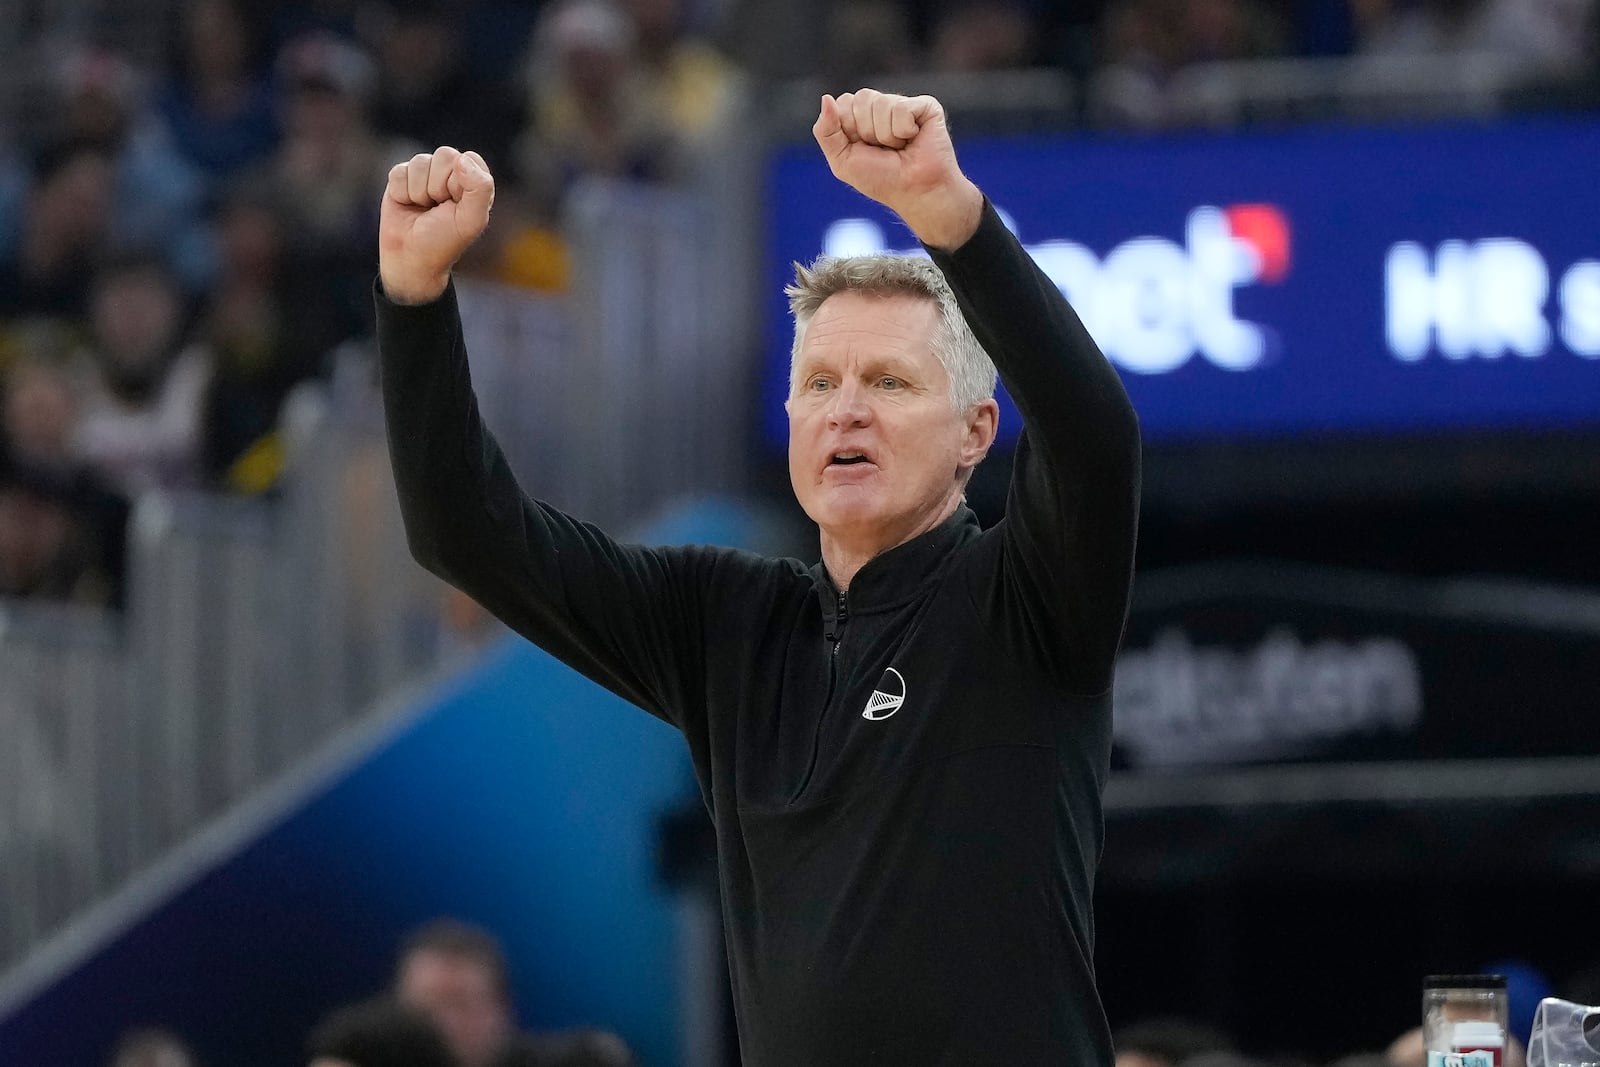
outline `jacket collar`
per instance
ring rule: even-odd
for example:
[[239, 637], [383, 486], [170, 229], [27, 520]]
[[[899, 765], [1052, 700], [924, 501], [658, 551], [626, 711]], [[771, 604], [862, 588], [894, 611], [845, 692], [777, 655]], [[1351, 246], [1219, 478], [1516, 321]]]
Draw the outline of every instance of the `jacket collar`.
[[[939, 525], [872, 558], [856, 574], [850, 585], [846, 600], [848, 613], [852, 615], [897, 607], [915, 597], [924, 583], [939, 574], [952, 552], [981, 534], [981, 528], [974, 513], [964, 503]], [[831, 626], [837, 619], [842, 596], [820, 561], [811, 570], [826, 623]]]

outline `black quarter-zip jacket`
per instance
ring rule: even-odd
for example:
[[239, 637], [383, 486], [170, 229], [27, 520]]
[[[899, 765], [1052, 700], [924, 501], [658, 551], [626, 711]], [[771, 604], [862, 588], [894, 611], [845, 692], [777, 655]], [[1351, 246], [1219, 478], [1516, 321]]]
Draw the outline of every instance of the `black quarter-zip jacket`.
[[1130, 586], [1140, 477], [1138, 425], [1120, 382], [1054, 284], [1036, 267], [987, 203], [978, 232], [957, 251], [929, 250], [1024, 416], [1005, 518], [985, 532], [964, 507], [940, 526], [869, 561], [840, 593], [822, 567], [719, 548], [630, 546], [524, 495], [476, 410], [453, 290], [429, 306], [398, 307], [378, 295], [378, 331], [391, 454], [409, 541], [419, 561], [469, 593], [529, 640], [683, 732], [718, 841], [723, 913], [743, 1062], [749, 1067], [1031, 1067], [1110, 1064], [1113, 1052], [1094, 982], [1092, 894], [1103, 829], [1101, 799], [1110, 753], [1110, 683]]

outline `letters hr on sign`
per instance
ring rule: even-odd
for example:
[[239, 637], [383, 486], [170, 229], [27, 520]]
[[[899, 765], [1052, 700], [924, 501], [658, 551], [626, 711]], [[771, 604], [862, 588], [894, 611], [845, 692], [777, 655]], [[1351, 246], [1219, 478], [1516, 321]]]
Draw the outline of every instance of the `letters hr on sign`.
[[[1394, 357], [1407, 362], [1419, 362], [1435, 349], [1448, 359], [1459, 360], [1474, 356], [1493, 359], [1511, 353], [1530, 359], [1546, 355], [1554, 342], [1545, 309], [1551, 295], [1550, 270], [1543, 255], [1529, 243], [1511, 238], [1492, 238], [1474, 242], [1446, 241], [1432, 254], [1415, 242], [1400, 242], [1389, 250], [1385, 271], [1387, 342]], [[1560, 342], [1573, 353], [1586, 358], [1600, 358], [1600, 260], [1582, 260], [1563, 273], [1555, 292]]]

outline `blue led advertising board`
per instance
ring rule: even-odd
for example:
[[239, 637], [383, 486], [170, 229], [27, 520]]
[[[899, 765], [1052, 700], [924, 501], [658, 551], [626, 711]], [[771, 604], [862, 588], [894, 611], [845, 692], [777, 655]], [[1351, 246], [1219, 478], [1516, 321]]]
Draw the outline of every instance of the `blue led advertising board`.
[[[1370, 128], [1330, 126], [1279, 132], [1118, 137], [1084, 135], [975, 140], [957, 137], [963, 169], [986, 191], [1031, 253], [1072, 302], [1130, 390], [1148, 440], [1173, 442], [1298, 434], [1324, 435], [1600, 427], [1600, 123], [1588, 118], [1550, 117], [1512, 123]], [[791, 327], [781, 290], [796, 262], [819, 255], [914, 250], [917, 242], [889, 213], [833, 179], [814, 144], [780, 150], [769, 171], [768, 323], [764, 426], [770, 444], [782, 446]], [[1015, 436], [1019, 418], [1005, 403], [1001, 439]]]

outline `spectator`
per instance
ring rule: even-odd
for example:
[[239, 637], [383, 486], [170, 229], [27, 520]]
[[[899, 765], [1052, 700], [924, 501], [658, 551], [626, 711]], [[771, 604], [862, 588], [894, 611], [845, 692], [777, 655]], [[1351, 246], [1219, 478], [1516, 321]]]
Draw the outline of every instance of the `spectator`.
[[161, 121], [147, 104], [147, 79], [143, 71], [113, 52], [94, 48], [73, 48], [54, 61], [52, 114], [56, 116], [55, 128], [47, 133], [52, 144], [89, 144], [104, 152], [111, 163], [115, 209], [106, 216], [109, 247], [121, 254], [157, 250], [189, 294], [200, 292], [211, 280], [212, 249], [203, 209], [206, 192], [204, 180], [178, 153]]
[[44, 468], [65, 469], [74, 465], [72, 449], [78, 418], [80, 382], [65, 364], [25, 351], [7, 367], [3, 382], [3, 408], [0, 412], [0, 449], [12, 457]]
[[0, 458], [0, 597], [46, 600], [104, 607], [113, 602], [112, 578], [101, 570], [102, 552], [94, 540], [92, 527], [80, 513], [75, 485], [61, 473]]
[[533, 80], [530, 124], [518, 145], [519, 170], [525, 181], [550, 183], [564, 191], [579, 177], [587, 175], [656, 182], [673, 180], [679, 174], [678, 142], [672, 133], [663, 102], [646, 92], [646, 77], [638, 59], [635, 28], [625, 14], [606, 0], [566, 0], [546, 10], [536, 31], [530, 72]]
[[378, 77], [373, 115], [375, 128], [383, 134], [413, 141], [430, 148], [440, 144], [472, 144], [490, 158], [504, 157], [524, 118], [515, 93], [495, 82], [479, 77], [468, 64], [463, 19], [443, 6], [445, 0], [391, 0], [375, 37]]
[[413, 932], [401, 951], [394, 991], [400, 1002], [427, 1015], [437, 1026], [462, 1067], [490, 1067], [512, 1041], [515, 1031], [510, 1000], [507, 964], [501, 947], [491, 935], [476, 927], [450, 919], [438, 919]]
[[368, 112], [376, 74], [370, 56], [353, 44], [325, 34], [300, 39], [287, 45], [278, 62], [284, 109], [284, 138], [272, 168], [281, 201], [292, 214], [292, 225], [318, 247], [364, 239], [375, 231], [370, 190], [386, 178], [389, 160], [399, 153], [398, 145], [383, 142], [372, 129]]
[[10, 318], [37, 314], [75, 320], [86, 312], [92, 265], [105, 247], [115, 181], [112, 161], [103, 148], [82, 141], [57, 145], [41, 154], [19, 208], [10, 220], [11, 232], [3, 236], [8, 253], [0, 270], [0, 314]]
[[391, 161], [413, 155], [418, 146], [378, 135], [371, 124], [369, 111], [376, 73], [371, 58], [357, 46], [327, 34], [292, 41], [279, 57], [278, 68], [283, 105], [283, 138], [268, 172], [272, 201], [281, 206], [285, 237], [286, 275], [295, 285], [285, 296], [297, 314], [327, 326], [327, 336], [340, 340], [369, 333], [373, 267], [370, 250], [376, 240], [378, 204], [372, 190], [383, 188]]
[[1088, 88], [1087, 113], [1097, 125], [1157, 127], [1168, 122], [1171, 110], [1166, 85], [1182, 61], [1183, 50], [1162, 0], [1119, 0], [1106, 14], [1103, 33], [1105, 60], [1092, 76]]
[[1585, 30], [1596, 6], [1593, 0], [1423, 0], [1409, 5], [1387, 0], [1363, 0], [1359, 3], [1361, 32], [1360, 52], [1367, 55], [1436, 55], [1498, 60], [1517, 75], [1529, 78], [1566, 78], [1582, 74], [1588, 59]]
[[282, 213], [268, 194], [249, 186], [238, 188], [222, 207], [217, 224], [220, 254], [219, 279], [201, 315], [197, 340], [212, 371], [202, 404], [201, 479], [205, 485], [248, 494], [265, 492], [276, 484], [284, 459], [277, 432], [280, 409], [292, 386], [322, 373], [329, 352], [343, 339], [349, 322], [328, 311], [327, 304], [288, 273]]
[[1088, 90], [1087, 114], [1097, 125], [1155, 127], [1182, 125], [1212, 117], [1203, 112], [1205, 101], [1195, 99], [1190, 78], [1210, 62], [1264, 58], [1283, 53], [1286, 31], [1257, 0], [1121, 0], [1108, 10], [1104, 37], [1107, 61], [1092, 77]]
[[1017, 0], [972, 0], [967, 3], [947, 8], [936, 24], [931, 51], [934, 68], [942, 71], [969, 72], [1017, 69], [1035, 65], [1040, 60], [1036, 50], [1042, 36], [1033, 14]]
[[119, 1041], [109, 1067], [195, 1067], [195, 1057], [182, 1040], [168, 1031], [154, 1028], [131, 1031]]
[[32, 351], [10, 364], [4, 382], [4, 401], [0, 413], [0, 453], [12, 463], [40, 478], [53, 489], [55, 501], [69, 508], [76, 529], [72, 544], [87, 551], [81, 565], [94, 573], [93, 583], [82, 587], [87, 594], [68, 598], [121, 606], [125, 578], [127, 502], [104, 485], [78, 461], [73, 451], [76, 434], [80, 379], [67, 365]]
[[922, 57], [914, 42], [915, 38], [904, 6], [891, 0], [860, 0], [855, 3], [830, 4], [826, 18], [821, 75], [826, 83], [832, 85], [862, 85], [886, 75], [905, 75], [922, 67]]
[[318, 1026], [310, 1038], [311, 1067], [459, 1067], [439, 1033], [422, 1015], [392, 1002], [379, 1000], [362, 1003], [336, 1011]]
[[507, 964], [499, 943], [487, 932], [458, 920], [438, 919], [418, 929], [404, 944], [396, 976], [395, 991], [399, 1001], [426, 1014], [439, 1028], [461, 1067], [580, 1067], [591, 1063], [600, 1067], [629, 1067], [632, 1061], [625, 1045], [613, 1035], [591, 1029], [528, 1038], [517, 1031], [512, 1011]]
[[157, 98], [156, 109], [177, 151], [214, 186], [267, 160], [278, 137], [274, 98], [262, 65], [261, 34], [240, 0], [197, 0], [183, 7], [172, 48], [174, 77]]
[[200, 402], [211, 371], [199, 350], [182, 348], [184, 305], [173, 278], [156, 259], [132, 259], [113, 263], [97, 275], [91, 300], [92, 363], [94, 368], [77, 431], [76, 452], [89, 466], [130, 499], [148, 489], [192, 486], [197, 482]]
[[684, 0], [627, 0], [627, 9], [634, 26], [642, 80], [649, 95], [662, 101], [666, 117], [677, 137], [687, 140], [702, 140], [720, 131], [719, 124], [730, 106], [737, 70], [707, 39], [689, 30]]

